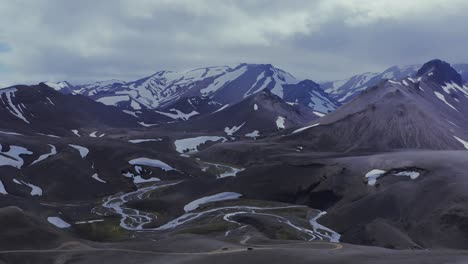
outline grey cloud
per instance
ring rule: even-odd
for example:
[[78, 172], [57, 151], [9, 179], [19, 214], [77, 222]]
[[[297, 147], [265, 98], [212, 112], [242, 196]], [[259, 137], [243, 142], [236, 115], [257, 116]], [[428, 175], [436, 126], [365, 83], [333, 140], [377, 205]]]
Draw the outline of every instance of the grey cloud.
[[[283, 1], [263, 0], [253, 1], [241, 0], [237, 1], [141, 0], [99, 1], [23, 0], [0, 5], [0, 23], [7, 26], [0, 33], [0, 64], [5, 69], [0, 72], [0, 85], [19, 83], [32, 83], [45, 80], [68, 80], [75, 83], [80, 83], [111, 78], [130, 79], [143, 77], [161, 69], [182, 70], [204, 66], [233, 64], [242, 62], [257, 63], [271, 63], [288, 71], [300, 78], [327, 80], [344, 78], [356, 73], [382, 70], [392, 65], [420, 63], [436, 57], [453, 62], [468, 62], [468, 55], [464, 52], [468, 37], [463, 28], [468, 22], [462, 11], [468, 4], [464, 1], [452, 0], [450, 6], [439, 0], [392, 1], [388, 0], [299, 0]], [[7, 49], [1, 43], [7, 43]]]

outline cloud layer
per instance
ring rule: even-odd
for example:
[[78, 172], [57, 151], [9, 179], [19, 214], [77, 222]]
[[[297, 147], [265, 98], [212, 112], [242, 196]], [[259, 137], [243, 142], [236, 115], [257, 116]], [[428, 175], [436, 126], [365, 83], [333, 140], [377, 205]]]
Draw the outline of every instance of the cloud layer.
[[234, 64], [242, 62], [257, 63], [271, 63], [301, 78], [320, 80], [340, 79], [356, 73], [367, 71], [379, 71], [391, 65], [422, 63], [435, 57], [454, 62], [468, 62], [468, 55], [465, 51], [468, 38], [466, 30], [468, 1], [462, 0], [273, 0], [225, 0], [86, 0], [74, 1], [52, 0], [19, 0], [0, 4], [0, 79], [1, 86], [19, 83], [35, 83], [45, 80], [66, 80], [77, 83], [114, 78], [128, 80], [146, 76], [160, 69], [181, 70], [204, 66]]

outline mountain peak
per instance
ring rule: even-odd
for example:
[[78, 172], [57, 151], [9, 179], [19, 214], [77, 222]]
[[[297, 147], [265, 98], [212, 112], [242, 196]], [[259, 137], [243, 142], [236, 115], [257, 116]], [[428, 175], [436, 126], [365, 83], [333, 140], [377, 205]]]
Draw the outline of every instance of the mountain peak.
[[448, 63], [439, 59], [434, 59], [424, 64], [418, 71], [416, 76], [420, 77], [423, 76], [430, 76], [433, 80], [441, 85], [446, 85], [444, 84], [454, 82], [461, 86], [462, 84], [462, 78], [460, 74]]

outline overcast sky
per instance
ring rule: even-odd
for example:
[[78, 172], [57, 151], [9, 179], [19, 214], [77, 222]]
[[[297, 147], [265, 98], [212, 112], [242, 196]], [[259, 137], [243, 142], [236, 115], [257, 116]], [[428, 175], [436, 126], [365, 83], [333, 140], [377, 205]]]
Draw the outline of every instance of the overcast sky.
[[297, 77], [312, 79], [318, 81], [340, 79], [365, 71], [380, 71], [392, 65], [422, 63], [433, 58], [442, 58], [452, 63], [468, 62], [468, 14], [468, 1], [464, 0], [247, 0], [87, 0], [74, 1], [54, 0], [0, 0], [0, 85], [4, 86], [19, 83], [35, 83], [46, 80], [68, 80], [75, 84], [112, 78], [131, 80], [149, 75], [159, 70], [184, 70], [203, 66], [230, 65], [242, 62], [255, 63], [270, 63], [291, 73]]

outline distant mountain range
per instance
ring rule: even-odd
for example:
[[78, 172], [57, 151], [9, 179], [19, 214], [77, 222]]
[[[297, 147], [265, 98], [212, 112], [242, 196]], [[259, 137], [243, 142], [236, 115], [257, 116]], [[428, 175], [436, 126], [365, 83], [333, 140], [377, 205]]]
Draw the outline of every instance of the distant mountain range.
[[241, 101], [251, 95], [266, 89], [291, 104], [300, 104], [308, 107], [319, 113], [327, 113], [336, 109], [339, 105], [324, 92], [317, 83], [310, 80], [298, 80], [290, 74], [269, 64], [241, 64], [231, 67], [226, 66], [201, 68], [183, 72], [160, 71], [150, 76], [134, 81], [128, 82], [113, 80], [83, 85], [72, 86], [67, 82], [52, 83], [46, 82], [50, 87], [65, 93], [82, 94], [104, 104], [117, 106], [135, 115], [144, 118], [146, 112], [155, 110], [159, 113], [177, 120], [183, 120], [201, 114], [194, 108], [184, 112], [176, 107], [179, 101], [189, 98], [199, 97], [203, 101], [210, 100], [220, 108], [227, 105], [232, 105]]
[[[349, 101], [367, 88], [378, 84], [383, 79], [397, 80], [402, 78], [415, 76], [415, 75], [422, 65], [418, 64], [413, 65], [403, 66], [393, 66], [382, 72], [371, 72], [355, 75], [346, 79], [327, 82], [320, 83], [321, 88], [328, 93], [330, 97], [340, 103], [345, 103]], [[466, 82], [468, 82], [468, 64], [455, 64], [451, 66], [462, 76], [462, 79]]]

